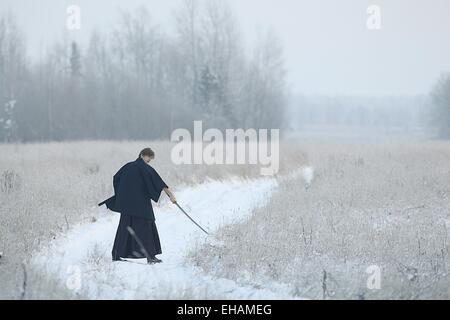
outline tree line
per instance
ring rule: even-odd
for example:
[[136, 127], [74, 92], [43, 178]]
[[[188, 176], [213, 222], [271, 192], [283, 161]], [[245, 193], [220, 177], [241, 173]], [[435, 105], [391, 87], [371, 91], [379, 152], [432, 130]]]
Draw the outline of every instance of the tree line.
[[274, 32], [269, 30], [262, 31], [251, 48], [245, 45], [235, 14], [225, 1], [185, 0], [175, 13], [173, 19], [176, 33], [169, 35], [162, 26], [154, 22], [146, 8], [142, 6], [134, 11], [121, 11], [114, 29], [108, 33], [93, 32], [85, 48], [65, 37], [54, 42], [36, 63], [28, 60], [26, 41], [13, 14], [0, 15], [0, 140], [5, 141], [52, 141], [90, 139], [165, 139], [176, 128], [192, 128], [194, 120], [203, 120], [205, 127], [224, 128], [280, 128], [284, 125], [287, 94], [282, 45]]
[[431, 96], [432, 108], [430, 116], [430, 123], [433, 125], [434, 133], [438, 138], [445, 139], [450, 139], [450, 73], [443, 73], [439, 78], [432, 89]]

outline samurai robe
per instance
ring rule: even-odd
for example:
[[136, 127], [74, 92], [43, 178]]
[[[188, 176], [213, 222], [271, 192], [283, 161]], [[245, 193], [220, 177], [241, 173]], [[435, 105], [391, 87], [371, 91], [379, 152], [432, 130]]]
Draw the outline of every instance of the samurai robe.
[[116, 234], [112, 251], [112, 259], [115, 261], [125, 258], [135, 259], [152, 257], [162, 253], [160, 241], [157, 229], [151, 200], [158, 202], [161, 193], [164, 188], [169, 188], [156, 171], [141, 158], [139, 157], [136, 161], [128, 163], [121, 168], [114, 176], [113, 183], [115, 195], [99, 204], [99, 206], [106, 204], [107, 208], [113, 211], [121, 213], [120, 220]]

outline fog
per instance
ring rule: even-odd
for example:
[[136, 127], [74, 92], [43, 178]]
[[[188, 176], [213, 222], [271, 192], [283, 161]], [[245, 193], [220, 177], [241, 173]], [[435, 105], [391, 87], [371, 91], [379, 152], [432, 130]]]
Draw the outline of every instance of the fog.
[[[310, 119], [312, 124], [317, 124], [304, 101], [314, 101], [317, 110], [334, 108], [321, 102], [332, 98], [339, 101], [333, 105], [347, 104], [343, 101], [359, 99], [358, 104], [363, 108], [373, 108], [375, 104], [368, 102], [378, 98], [375, 108], [401, 108], [393, 112], [395, 119], [386, 120], [383, 124], [390, 127], [395, 123], [403, 128], [408, 127], [427, 126], [433, 117], [425, 112], [433, 103], [427, 99], [441, 74], [450, 71], [450, 44], [448, 40], [450, 32], [450, 3], [445, 0], [426, 1], [422, 0], [371, 1], [351, 0], [335, 1], [329, 0], [309, 1], [287, 0], [230, 0], [221, 2], [233, 12], [233, 36], [237, 54], [245, 53], [248, 60], [255, 56], [255, 51], [261, 50], [261, 41], [268, 43], [267, 34], [276, 35], [276, 45], [280, 46], [279, 60], [283, 62], [277, 74], [272, 74], [283, 88], [276, 93], [266, 93], [272, 97], [269, 103], [276, 110], [285, 110], [283, 128], [305, 128], [305, 119]], [[32, 68], [45, 63], [57, 42], [70, 60], [71, 43], [76, 43], [79, 51], [83, 72], [95, 72], [93, 67], [85, 64], [94, 31], [109, 41], [119, 29], [126, 33], [120, 19], [121, 12], [129, 12], [132, 16], [146, 7], [148, 11], [145, 22], [155, 27], [161, 39], [177, 39], [183, 42], [183, 35], [180, 31], [180, 22], [174, 17], [185, 1], [175, 0], [170, 2], [157, 0], [142, 1], [98, 0], [57, 1], [53, 0], [1, 0], [0, 11], [2, 16], [12, 14], [23, 35], [27, 67]], [[66, 11], [69, 5], [78, 5], [81, 10], [81, 29], [69, 31], [66, 26], [68, 15]], [[211, 121], [211, 126], [256, 126], [279, 127], [281, 122], [217, 121]], [[379, 7], [379, 29], [370, 29], [367, 24], [373, 13], [367, 11], [372, 4]], [[44, 140], [56, 138], [48, 133], [28, 135], [20, 140]], [[327, 124], [364, 125], [351, 116], [346, 120], [329, 121]], [[212, 57], [204, 54], [195, 59], [209, 59], [205, 62], [220, 79], [220, 71], [211, 64]], [[92, 138], [121, 138], [122, 134], [96, 134]], [[59, 139], [86, 138], [91, 136], [61, 134]], [[239, 62], [229, 58], [230, 70], [225, 71], [229, 75]], [[256, 102], [251, 112], [262, 112], [270, 106], [258, 108]], [[125, 134], [125, 138], [143, 138], [144, 134]], [[236, 108], [242, 110], [246, 104], [229, 101]], [[378, 102], [388, 100], [395, 96], [397, 104]], [[14, 99], [4, 94], [2, 104]], [[185, 104], [185, 109], [194, 108], [196, 102]], [[176, 126], [187, 124], [171, 119], [171, 123]], [[150, 136], [155, 137], [168, 134], [158, 131]], [[186, 51], [178, 43], [179, 52], [182, 56]], [[249, 79], [247, 84], [252, 86], [258, 81]], [[232, 117], [241, 119], [242, 115], [238, 112]], [[42, 97], [42, 103], [48, 105], [48, 99]], [[222, 54], [229, 49], [224, 43]], [[138, 105], [149, 97], [142, 97]], [[104, 84], [103, 79], [96, 79], [100, 84]], [[200, 1], [206, 4], [215, 1]], [[101, 112], [112, 112], [101, 108]], [[261, 98], [261, 92], [254, 95]], [[405, 104], [412, 105], [410, 109]]]

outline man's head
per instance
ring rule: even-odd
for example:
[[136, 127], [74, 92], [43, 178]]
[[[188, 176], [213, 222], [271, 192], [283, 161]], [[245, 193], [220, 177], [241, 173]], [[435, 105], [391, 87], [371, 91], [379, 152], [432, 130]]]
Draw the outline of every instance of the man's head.
[[140, 152], [139, 157], [140, 157], [147, 163], [154, 159], [155, 155], [154, 151], [153, 150], [149, 148], [145, 148]]

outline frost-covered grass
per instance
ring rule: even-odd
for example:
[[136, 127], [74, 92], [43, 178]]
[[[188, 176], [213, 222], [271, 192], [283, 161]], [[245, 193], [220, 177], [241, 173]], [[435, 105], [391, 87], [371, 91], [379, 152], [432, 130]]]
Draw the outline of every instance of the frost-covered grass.
[[[47, 279], [40, 273], [36, 273], [28, 267], [28, 260], [42, 242], [56, 238], [65, 233], [76, 223], [96, 219], [98, 212], [96, 204], [112, 194], [112, 175], [126, 162], [135, 160], [139, 151], [143, 148], [149, 146], [155, 150], [156, 154], [154, 165], [170, 186], [180, 188], [184, 185], [194, 185], [211, 179], [218, 180], [233, 176], [248, 177], [259, 177], [259, 168], [254, 166], [212, 166], [194, 165], [174, 166], [170, 160], [171, 143], [165, 142], [111, 142], [94, 141], [90, 142], [19, 144], [0, 144], [0, 250], [3, 254], [0, 260], [0, 298], [12, 299], [25, 298], [60, 298], [67, 297], [67, 293], [61, 291], [59, 287]], [[286, 172], [305, 161], [304, 154], [282, 145], [283, 155], [280, 173]]]
[[[268, 299], [291, 298], [289, 289], [278, 285], [274, 286], [268, 283], [265, 287], [243, 286], [230, 280], [206, 276], [194, 266], [185, 263], [185, 257], [198, 242], [214, 244], [214, 238], [203, 233], [169, 202], [159, 207], [156, 213], [157, 223], [162, 245], [162, 258], [165, 263], [149, 266], [144, 259], [127, 262], [111, 263], [111, 248], [120, 215], [111, 213], [104, 209], [99, 209], [103, 212], [97, 221], [79, 224], [56, 240], [42, 246], [32, 260], [32, 267], [45, 275], [51, 275], [54, 280], [78, 296], [90, 299], [213, 299], [217, 298], [228, 299]], [[244, 179], [235, 178], [220, 182], [214, 181], [195, 186], [182, 188], [177, 194], [177, 199], [191, 214], [194, 218], [212, 234], [224, 225], [245, 219], [252, 213], [252, 209], [267, 202], [277, 185], [276, 178]], [[247, 190], [248, 194], [243, 198], [242, 194]]]
[[[301, 144], [295, 140], [281, 145], [281, 171], [283, 175], [309, 164], [315, 169], [302, 170], [292, 179], [279, 179], [280, 188], [264, 208], [256, 210], [250, 220], [222, 228], [214, 242], [192, 251], [191, 262], [205, 270], [209, 275], [232, 279], [257, 288], [267, 281], [288, 284], [298, 297], [367, 299], [388, 298], [449, 298], [449, 275], [450, 265], [448, 232], [450, 227], [450, 143], [431, 143], [348, 145]], [[212, 179], [224, 179], [232, 176], [255, 177], [259, 175], [259, 168], [246, 166], [174, 166], [170, 160], [171, 144], [164, 142], [76, 142], [15, 145], [0, 145], [0, 253], [0, 298], [16, 299], [21, 298], [84, 298], [72, 294], [42, 272], [30, 268], [28, 259], [44, 241], [59, 237], [77, 223], [98, 219], [97, 202], [112, 194], [112, 175], [126, 162], [135, 159], [140, 148], [151, 146], [158, 154], [154, 165], [170, 186], [194, 185]], [[373, 265], [381, 268], [381, 290], [368, 290], [366, 268]], [[88, 254], [87, 262], [92, 266], [103, 264], [95, 250]], [[168, 288], [161, 291], [161, 298], [180, 297]], [[204, 298], [185, 291], [184, 298]], [[214, 298], [214, 292], [207, 292], [204, 297]]]
[[[436, 143], [368, 145], [305, 145], [297, 147], [307, 154], [310, 162], [315, 168], [311, 184], [306, 183], [311, 179], [312, 172], [304, 171], [295, 178], [282, 180], [278, 191], [264, 208], [256, 210], [249, 221], [224, 227], [218, 235], [217, 245], [200, 247], [193, 251], [191, 261], [210, 274], [235, 280], [243, 279], [250, 284], [256, 285], [269, 281], [277, 281], [290, 285], [297, 296], [318, 299], [450, 299], [450, 143]], [[367, 284], [370, 274], [365, 272], [369, 266], [378, 266], [381, 272], [380, 290], [369, 290]]]

